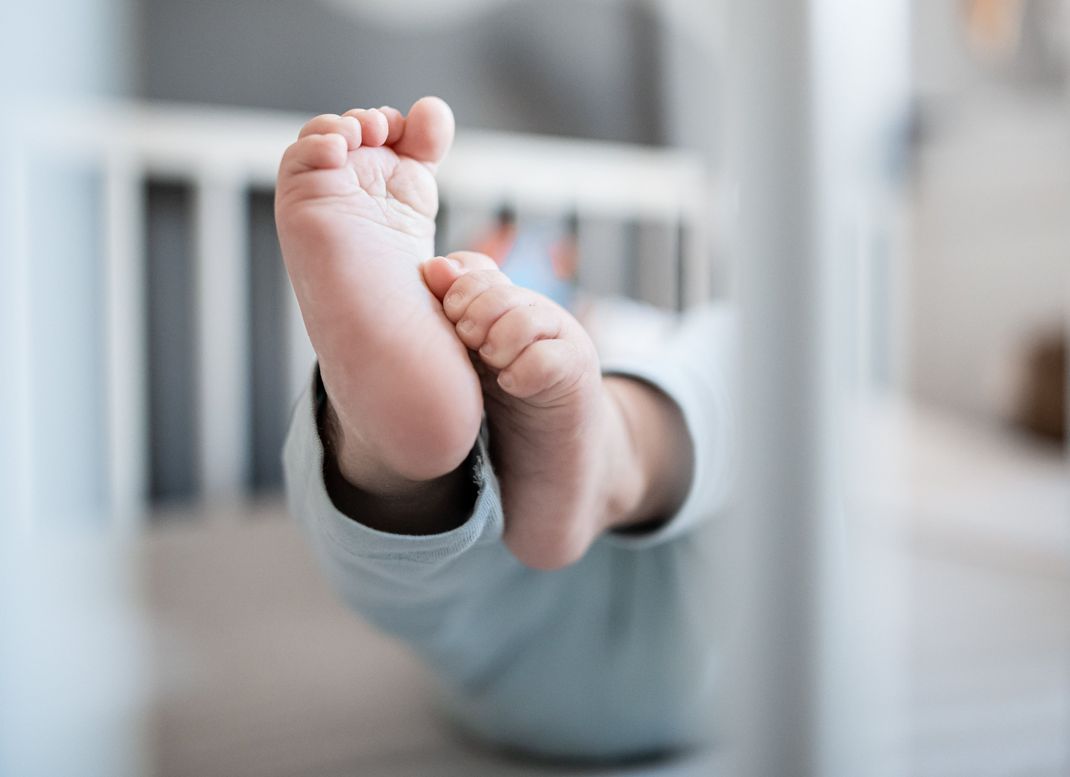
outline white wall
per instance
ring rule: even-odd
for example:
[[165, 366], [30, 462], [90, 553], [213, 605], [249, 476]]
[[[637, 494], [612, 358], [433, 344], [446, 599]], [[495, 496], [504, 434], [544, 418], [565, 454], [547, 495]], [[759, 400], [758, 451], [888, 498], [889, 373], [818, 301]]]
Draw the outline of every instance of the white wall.
[[914, 180], [913, 249], [909, 270], [908, 308], [909, 330], [909, 387], [921, 398], [987, 418], [1006, 416], [1013, 382], [1010, 377], [1025, 342], [1037, 330], [1057, 325], [1065, 315], [1065, 286], [1070, 255], [1070, 138], [1065, 92], [1035, 70], [1032, 77], [983, 66], [969, 58], [964, 35], [954, 19], [958, 4], [915, 2], [915, 87], [920, 96], [940, 98], [923, 104]]
[[915, 252], [911, 276], [912, 386], [922, 397], [990, 417], [1000, 417], [1007, 409], [1008, 375], [1029, 336], [1046, 327], [1057, 326], [1065, 314], [1065, 286], [1070, 258], [1070, 156], [1065, 110], [1055, 101], [1032, 98], [978, 107], [957, 117], [921, 149], [914, 227]]

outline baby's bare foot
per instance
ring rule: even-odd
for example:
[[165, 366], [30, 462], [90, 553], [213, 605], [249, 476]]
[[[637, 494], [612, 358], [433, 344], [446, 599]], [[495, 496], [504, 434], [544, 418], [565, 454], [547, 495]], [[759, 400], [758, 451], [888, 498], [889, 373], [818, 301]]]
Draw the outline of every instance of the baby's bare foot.
[[626, 454], [613, 431], [624, 428], [613, 400], [604, 389], [596, 350], [583, 328], [567, 311], [535, 292], [512, 285], [489, 257], [470, 252], [460, 252], [431, 260], [423, 268], [428, 287], [442, 300], [444, 310], [464, 344], [478, 355], [474, 359], [483, 380], [485, 406], [491, 433], [491, 455], [499, 476], [506, 522], [504, 540], [514, 555], [529, 566], [546, 569], [561, 567], [580, 558], [594, 539], [622, 513], [614, 507], [634, 499], [618, 475]]
[[309, 121], [281, 161], [276, 194], [276, 217], [282, 251], [320, 367], [331, 405], [343, 432], [367, 462], [403, 479], [428, 481], [460, 466], [475, 441], [482, 418], [480, 383], [463, 346], [422, 279], [418, 265], [432, 253], [438, 200], [434, 171], [452, 143], [454, 124], [450, 109], [437, 98], [425, 98], [414, 104], [407, 117], [394, 109], [354, 110], [342, 116], [324, 114]]

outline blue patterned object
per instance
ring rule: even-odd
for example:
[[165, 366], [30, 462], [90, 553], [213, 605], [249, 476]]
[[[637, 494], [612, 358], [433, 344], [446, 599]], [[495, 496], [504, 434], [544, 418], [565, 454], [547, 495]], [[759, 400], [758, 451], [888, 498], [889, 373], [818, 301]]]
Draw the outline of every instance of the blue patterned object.
[[561, 227], [548, 225], [522, 225], [519, 230], [517, 238], [502, 267], [503, 272], [516, 284], [543, 294], [567, 309], [571, 309], [576, 295], [576, 285], [573, 279], [558, 277], [553, 266], [553, 253], [561, 249], [571, 238], [563, 234]]

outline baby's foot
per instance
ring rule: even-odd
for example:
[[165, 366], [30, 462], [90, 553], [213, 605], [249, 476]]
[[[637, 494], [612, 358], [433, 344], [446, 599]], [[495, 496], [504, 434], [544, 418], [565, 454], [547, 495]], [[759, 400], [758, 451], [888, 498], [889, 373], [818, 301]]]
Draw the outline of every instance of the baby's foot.
[[406, 117], [394, 109], [353, 110], [342, 116], [321, 115], [308, 122], [281, 162], [276, 193], [276, 219], [282, 251], [319, 364], [332, 409], [346, 436], [357, 436], [363, 456], [404, 479], [426, 480], [448, 473], [461, 464], [476, 439], [482, 415], [480, 384], [463, 345], [421, 278], [419, 264], [432, 254], [438, 199], [434, 171], [452, 143], [454, 124], [449, 107], [437, 98], [425, 98], [415, 103]]
[[613, 502], [629, 500], [630, 494], [616, 493], [625, 445], [613, 432], [622, 428], [619, 411], [604, 388], [595, 347], [581, 325], [563, 308], [535, 292], [512, 285], [489, 257], [471, 252], [458, 252], [446, 258], [437, 257], [424, 265], [424, 276], [430, 289], [443, 301], [443, 309], [465, 345], [477, 354], [472, 358], [481, 376], [490, 433], [491, 456], [500, 480], [506, 524], [503, 541], [520, 560], [531, 567], [548, 569], [564, 566], [578, 559], [618, 514]]

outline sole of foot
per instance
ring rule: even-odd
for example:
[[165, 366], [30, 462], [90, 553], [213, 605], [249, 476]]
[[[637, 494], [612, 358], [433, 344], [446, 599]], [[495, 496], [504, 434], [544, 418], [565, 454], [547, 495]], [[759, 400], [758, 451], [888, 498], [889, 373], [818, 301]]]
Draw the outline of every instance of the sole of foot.
[[438, 198], [434, 172], [452, 142], [455, 122], [447, 105], [436, 98], [425, 98], [414, 104], [407, 115], [388, 107], [317, 116], [306, 124], [281, 161], [276, 190], [276, 220], [282, 253], [319, 365], [321, 377], [351, 455], [342, 474], [372, 481], [388, 477], [414, 481], [430, 480], [455, 470], [469, 453], [479, 430], [483, 411], [480, 382], [466, 351], [440, 305], [423, 282], [419, 265], [432, 254]]

